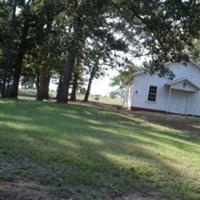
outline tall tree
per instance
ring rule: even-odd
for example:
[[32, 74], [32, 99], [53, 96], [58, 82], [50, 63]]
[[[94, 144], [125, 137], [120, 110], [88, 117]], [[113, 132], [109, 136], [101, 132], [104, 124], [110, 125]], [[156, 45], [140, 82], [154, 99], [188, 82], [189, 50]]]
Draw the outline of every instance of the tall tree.
[[102, 37], [106, 37], [111, 28], [105, 25], [107, 24], [105, 15], [108, 10], [109, 7], [112, 2], [106, 1], [100, 1], [96, 0], [92, 1], [87, 0], [83, 1], [84, 0], [80, 0], [74, 2], [70, 8], [70, 11], [68, 11], [68, 15], [71, 19], [69, 31], [71, 38], [69, 42], [67, 53], [68, 55], [66, 59], [66, 64], [64, 65], [63, 74], [61, 77], [58, 93], [57, 101], [61, 103], [67, 103], [68, 99], [70, 82], [71, 81], [73, 69], [75, 65], [76, 55], [80, 53], [80, 51], [84, 45], [87, 38]]
[[9, 85], [9, 73], [10, 65], [12, 64], [12, 60], [11, 59], [14, 55], [14, 43], [13, 41], [16, 34], [15, 35], [16, 23], [16, 16], [17, 2], [16, 0], [12, 0], [14, 1], [1, 2], [0, 7], [1, 5], [1, 27], [2, 27], [0, 31], [1, 35], [1, 41], [0, 41], [2, 53], [1, 56], [1, 63], [3, 67], [1, 68], [2, 70], [2, 87], [1, 96], [3, 97], [5, 96], [6, 82], [8, 87]]
[[84, 52], [83, 57], [86, 74], [88, 77], [88, 82], [84, 99], [84, 101], [88, 101], [92, 84], [92, 83], [95, 78], [99, 78], [106, 74], [106, 70], [110, 67], [111, 69], [114, 65], [115, 60], [112, 57], [113, 51], [122, 51], [126, 52], [127, 50], [127, 46], [124, 42], [123, 40], [117, 39], [112, 38], [112, 39], [104, 41], [105, 40], [95, 41], [91, 41], [91, 40], [86, 43], [86, 47], [84, 48]]
[[76, 59], [76, 63], [73, 71], [72, 88], [70, 100], [73, 101], [74, 101], [78, 98], [76, 96], [78, 88], [79, 88], [79, 85], [82, 79], [82, 73], [83, 69], [82, 62], [81, 62], [82, 60], [79, 55]]
[[[10, 86], [10, 92], [3, 88], [2, 97], [9, 96], [16, 98], [18, 93], [18, 87], [23, 65], [24, 58], [36, 45], [40, 46], [47, 36], [54, 31], [57, 24], [56, 19], [60, 18], [61, 23], [59, 32], [67, 34], [64, 41], [63, 39], [66, 58], [64, 67], [60, 72], [60, 80], [57, 102], [67, 103], [68, 99], [69, 88], [77, 58], [82, 52], [87, 40], [102, 41], [109, 44], [110, 40], [114, 41], [118, 38], [122, 39], [130, 44], [129, 52], [134, 55], [148, 54], [151, 58], [151, 63], [150, 72], [158, 71], [161, 75], [167, 72], [162, 63], [169, 61], [178, 61], [188, 58], [187, 53], [187, 48], [192, 45], [193, 38], [198, 38], [200, 30], [199, 19], [200, 5], [200, 1], [165, 1], [129, 0], [131, 1], [123, 0], [92, 0], [33, 0], [9, 0], [5, 1], [0, 1], [0, 48], [1, 52], [0, 59], [2, 80], [3, 86]], [[113, 42], [114, 47], [116, 42]], [[76, 78], [73, 82], [76, 83]]]
[[[151, 1], [147, 3], [147, 1], [128, 1], [123, 0], [118, 2], [121, 9], [121, 15], [125, 22], [132, 27], [136, 25], [135, 21], [138, 21], [138, 25], [142, 27], [142, 32], [138, 36], [151, 60], [149, 69], [151, 73], [157, 72], [161, 75], [167, 73], [167, 69], [162, 65], [167, 61], [175, 61], [188, 60], [187, 48], [192, 45], [193, 38], [198, 37], [200, 28], [199, 22], [199, 15], [197, 14], [200, 10], [200, 1]], [[131, 9], [134, 12], [130, 12]]]
[[[43, 0], [33, 1], [32, 0], [28, 1], [25, 0], [21, 1], [14, 0], [6, 2], [8, 7], [12, 8], [10, 12], [13, 12], [10, 25], [10, 33], [14, 32], [16, 36], [7, 39], [12, 43], [14, 47], [11, 52], [8, 52], [5, 57], [9, 56], [11, 53], [14, 54], [13, 59], [13, 63], [11, 63], [9, 68], [13, 70], [13, 76], [12, 85], [9, 97], [17, 98], [18, 93], [18, 89], [23, 62], [25, 56], [28, 51], [35, 45], [39, 43], [48, 35], [51, 30], [52, 24], [54, 19], [64, 8], [62, 1], [53, 1], [55, 0], [47, 1]], [[7, 96], [5, 92], [2, 96]], [[8, 68], [8, 66], [5, 67]]]

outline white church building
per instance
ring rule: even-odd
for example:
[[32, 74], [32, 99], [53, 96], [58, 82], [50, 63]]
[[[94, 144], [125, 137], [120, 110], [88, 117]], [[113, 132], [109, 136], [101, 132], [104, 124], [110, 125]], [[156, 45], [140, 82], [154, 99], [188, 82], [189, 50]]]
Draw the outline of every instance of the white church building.
[[169, 63], [165, 64], [165, 67], [169, 68], [175, 76], [173, 80], [171, 80], [165, 77], [159, 77], [157, 74], [151, 75], [142, 71], [137, 73], [133, 74], [133, 82], [126, 87], [124, 102], [124, 106], [130, 110], [146, 110], [162, 112], [179, 114], [200, 116], [200, 66], [196, 63], [191, 60], [189, 62], [183, 63]]

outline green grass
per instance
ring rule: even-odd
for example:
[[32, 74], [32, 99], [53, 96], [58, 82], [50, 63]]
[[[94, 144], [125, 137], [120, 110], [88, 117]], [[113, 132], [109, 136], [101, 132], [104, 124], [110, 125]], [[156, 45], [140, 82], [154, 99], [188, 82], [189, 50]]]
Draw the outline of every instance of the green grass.
[[[178, 130], [156, 123], [142, 117], [133, 117], [126, 114], [75, 105], [61, 105], [54, 103], [40, 102], [20, 100], [19, 101], [1, 100], [0, 103], [0, 180], [10, 181], [21, 180], [26, 180], [37, 181], [45, 185], [52, 185], [55, 191], [62, 191], [66, 192], [77, 199], [104, 199], [113, 198], [119, 195], [137, 192], [144, 194], [153, 194], [156, 200], [163, 197], [167, 199], [199, 199], [200, 195], [200, 137], [192, 133]], [[194, 122], [196, 127], [200, 126], [200, 119], [195, 118]]]
[[19, 95], [22, 96], [32, 97], [36, 97], [37, 93], [36, 89], [28, 89], [22, 88], [20, 89], [19, 90]]

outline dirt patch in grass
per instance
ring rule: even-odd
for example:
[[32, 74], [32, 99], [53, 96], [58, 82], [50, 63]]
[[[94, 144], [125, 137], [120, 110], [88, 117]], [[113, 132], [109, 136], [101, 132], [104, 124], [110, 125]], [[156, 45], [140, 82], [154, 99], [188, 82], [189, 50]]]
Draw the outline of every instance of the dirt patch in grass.
[[200, 137], [200, 127], [196, 121], [200, 120], [200, 118], [198, 117], [193, 117], [170, 114], [160, 113], [150, 112], [138, 111], [134, 112], [134, 111], [130, 113], [128, 113], [132, 116], [138, 117], [143, 119], [149, 122], [172, 128], [178, 130], [186, 132], [189, 132], [195, 136], [196, 136]]
[[133, 193], [135, 194], [131, 194], [115, 199], [118, 200], [153, 200], [158, 199], [153, 197], [148, 196], [144, 196], [138, 193]]
[[23, 181], [13, 182], [5, 182], [1, 181], [0, 184], [0, 199], [3, 200], [26, 200], [37, 200], [41, 199], [42, 200], [57, 199], [55, 198], [48, 193], [49, 189], [47, 186], [43, 186], [35, 182], [27, 182]]
[[[33, 181], [26, 181], [10, 182], [0, 181], [0, 200], [68, 200], [77, 199], [72, 197], [71, 197], [65, 193], [63, 197], [64, 192], [62, 191], [54, 193], [50, 192], [53, 189], [48, 186], [45, 186]], [[135, 194], [131, 194], [117, 198], [116, 195], [114, 198], [108, 196], [104, 199], [129, 200], [152, 200], [155, 198], [151, 197], [144, 196], [138, 193], [133, 193]]]
[[[43, 184], [43, 182], [48, 181], [48, 176], [52, 175], [56, 171], [60, 169], [58, 167], [46, 166], [41, 166], [35, 163], [28, 159], [19, 159], [18, 161], [14, 160], [4, 160], [0, 159], [0, 200], [52, 200], [71, 199], [71, 194], [68, 190], [64, 191], [59, 191], [59, 188], [56, 188], [53, 182]], [[27, 178], [28, 172], [29, 172], [32, 179]]]
[[199, 126], [200, 117], [196, 117], [180, 115], [173, 114], [161, 113], [146, 111], [128, 111], [124, 110], [122, 106], [95, 102], [86, 102], [78, 101], [72, 104], [76, 104], [81, 105], [97, 108], [104, 109], [116, 112], [126, 113], [130, 116], [133, 117], [137, 117], [145, 120], [149, 122], [153, 123], [167, 127], [170, 127], [174, 129], [187, 132], [191, 132], [194, 136], [199, 136], [200, 138], [200, 124]]

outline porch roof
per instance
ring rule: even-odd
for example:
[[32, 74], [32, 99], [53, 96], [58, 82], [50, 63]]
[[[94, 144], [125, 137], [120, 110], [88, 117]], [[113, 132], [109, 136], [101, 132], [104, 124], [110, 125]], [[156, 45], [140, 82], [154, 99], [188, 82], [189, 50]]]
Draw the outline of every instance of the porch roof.
[[191, 81], [189, 80], [185, 77], [178, 79], [176, 79], [167, 83], [166, 85], [170, 87], [171, 89], [180, 90], [188, 92], [196, 92], [200, 90], [200, 88], [195, 84]]

